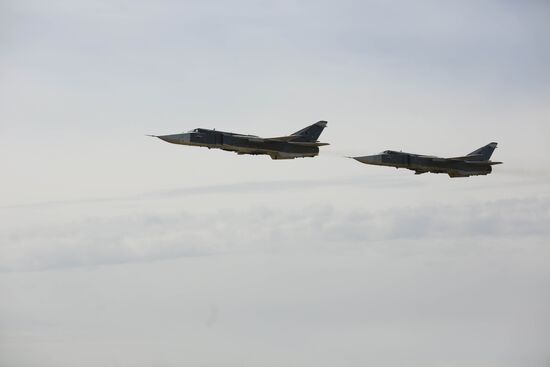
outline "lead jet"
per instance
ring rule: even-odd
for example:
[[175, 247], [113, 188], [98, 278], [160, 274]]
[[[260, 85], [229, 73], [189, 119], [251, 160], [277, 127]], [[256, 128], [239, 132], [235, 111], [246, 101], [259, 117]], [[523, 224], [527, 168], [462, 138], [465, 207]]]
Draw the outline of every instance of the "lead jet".
[[253, 135], [246, 135], [209, 129], [197, 128], [185, 133], [159, 136], [151, 135], [167, 142], [176, 144], [214, 148], [235, 152], [240, 155], [244, 154], [257, 155], [268, 155], [273, 159], [292, 159], [302, 157], [313, 157], [318, 155], [320, 146], [330, 145], [317, 140], [328, 122], [324, 121], [320, 121], [305, 128], [287, 136], [264, 138]]
[[415, 174], [422, 174], [427, 172], [438, 173], [447, 173], [451, 178], [458, 177], [467, 177], [475, 175], [486, 175], [492, 172], [492, 166], [503, 163], [490, 161], [490, 158], [497, 145], [496, 141], [484, 146], [465, 156], [448, 158], [444, 158], [433, 156], [421, 155], [387, 150], [380, 154], [360, 157], [350, 157], [362, 163], [373, 165], [389, 166], [397, 168], [404, 168], [415, 171]]

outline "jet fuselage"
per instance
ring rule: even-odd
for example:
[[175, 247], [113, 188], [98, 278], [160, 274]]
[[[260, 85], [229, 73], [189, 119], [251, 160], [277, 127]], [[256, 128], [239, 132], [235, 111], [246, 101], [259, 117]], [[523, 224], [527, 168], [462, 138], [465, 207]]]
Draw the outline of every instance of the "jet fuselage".
[[169, 143], [220, 149], [228, 151], [233, 151], [239, 154], [263, 155], [268, 155], [273, 159], [290, 159], [302, 157], [313, 157], [319, 154], [319, 146], [328, 144], [315, 141], [326, 125], [326, 121], [320, 121], [292, 135], [278, 138], [262, 138], [258, 136], [240, 134], [222, 131], [198, 128], [186, 133], [157, 136], [159, 138]]
[[362, 163], [373, 165], [388, 166], [398, 168], [403, 168], [415, 171], [416, 175], [428, 172], [435, 173], [445, 173], [452, 177], [465, 177], [477, 175], [486, 175], [492, 173], [492, 165], [502, 163], [490, 161], [490, 158], [498, 143], [493, 142], [488, 144], [465, 156], [460, 157], [446, 158], [408, 153], [388, 150], [380, 154], [352, 158]]
[[372, 165], [389, 166], [397, 168], [404, 168], [415, 171], [418, 174], [427, 172], [436, 173], [445, 173], [452, 177], [466, 177], [474, 175], [486, 175], [492, 172], [491, 164], [484, 165], [479, 163], [459, 162], [437, 161], [414, 154], [398, 152], [393, 152], [356, 158], [359, 162]]

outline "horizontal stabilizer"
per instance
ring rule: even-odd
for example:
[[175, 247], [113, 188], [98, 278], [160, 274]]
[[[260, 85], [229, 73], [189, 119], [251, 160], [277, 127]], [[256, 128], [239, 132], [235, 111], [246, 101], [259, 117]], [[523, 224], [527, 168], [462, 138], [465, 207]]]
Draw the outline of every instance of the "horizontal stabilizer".
[[269, 138], [265, 138], [266, 141], [272, 141], [287, 142], [295, 140], [299, 137], [297, 136], [289, 135], [291, 136], [286, 136]]
[[487, 165], [495, 165], [502, 164], [503, 162], [485, 161], [468, 161], [464, 162], [467, 163], [471, 165], [482, 165], [480, 166]]
[[432, 161], [437, 162], [459, 162], [474, 165], [491, 165], [502, 164], [502, 162], [494, 162], [487, 160], [469, 160], [469, 157], [456, 157], [454, 158], [431, 158]]
[[463, 160], [461, 161], [475, 160], [484, 157], [480, 154], [472, 154], [470, 155], [457, 157], [453, 157], [447, 158], [445, 159], [454, 160]]
[[329, 143], [315, 142], [295, 142], [291, 141], [287, 143], [294, 145], [307, 146], [316, 147], [329, 145]]

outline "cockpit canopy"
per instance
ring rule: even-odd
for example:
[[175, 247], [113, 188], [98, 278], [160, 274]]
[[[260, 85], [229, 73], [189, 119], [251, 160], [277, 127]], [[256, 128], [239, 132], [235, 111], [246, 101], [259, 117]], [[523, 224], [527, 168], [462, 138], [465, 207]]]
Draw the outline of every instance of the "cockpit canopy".
[[193, 129], [187, 132], [190, 133], [197, 133], [201, 132], [202, 129], [198, 128], [194, 128], [196, 129]]
[[385, 150], [387, 151], [383, 151], [382, 154], [391, 154], [395, 153], [395, 151], [389, 150]]

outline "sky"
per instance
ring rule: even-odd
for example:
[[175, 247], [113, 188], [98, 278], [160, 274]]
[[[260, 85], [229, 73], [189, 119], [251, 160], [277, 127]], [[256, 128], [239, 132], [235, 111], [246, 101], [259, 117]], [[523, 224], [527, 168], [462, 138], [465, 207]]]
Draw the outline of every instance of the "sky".
[[[550, 244], [550, 43], [550, 5], [545, 1], [252, 1], [2, 0], [0, 4], [0, 299], [0, 366], [18, 367], [81, 366], [366, 366], [548, 366], [550, 362]], [[274, 161], [264, 156], [239, 156], [234, 153], [168, 144], [145, 134], [172, 134], [200, 127], [264, 136], [282, 136], [320, 120], [329, 122], [319, 140], [329, 143], [316, 158]], [[373, 154], [388, 149], [443, 156], [461, 156], [493, 141], [500, 143], [492, 159], [505, 162], [487, 176], [453, 179], [445, 175], [415, 175], [410, 171], [364, 165], [344, 157]]]

